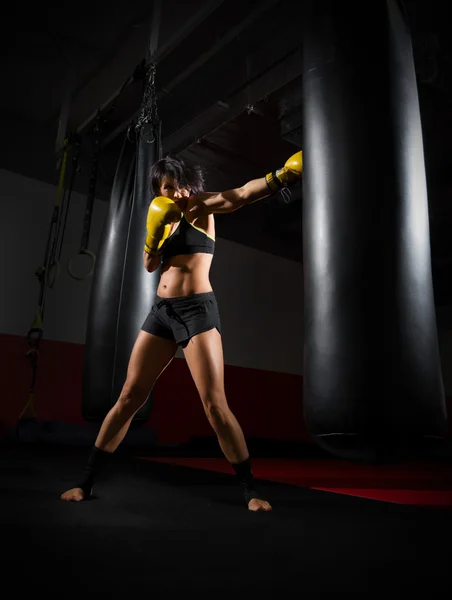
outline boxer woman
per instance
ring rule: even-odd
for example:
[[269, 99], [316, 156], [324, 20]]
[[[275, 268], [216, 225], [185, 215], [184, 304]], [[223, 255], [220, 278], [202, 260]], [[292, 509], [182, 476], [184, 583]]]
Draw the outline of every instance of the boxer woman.
[[256, 491], [246, 442], [240, 425], [228, 406], [224, 388], [223, 352], [219, 312], [209, 276], [215, 245], [214, 215], [232, 212], [291, 185], [302, 177], [302, 153], [298, 152], [287, 160], [284, 167], [261, 178], [250, 181], [241, 187], [221, 192], [204, 192], [203, 172], [200, 167], [189, 166], [177, 157], [167, 157], [155, 163], [150, 170], [150, 186], [154, 197], [150, 204], [147, 219], [147, 235], [143, 254], [144, 268], [150, 273], [161, 267], [161, 273], [156, 300], [139, 333], [130, 357], [126, 380], [116, 403], [105, 417], [86, 465], [83, 476], [76, 486], [62, 494], [61, 498], [66, 501], [80, 501], [91, 495], [94, 482], [102, 467], [124, 438], [135, 414], [146, 401], [159, 376], [173, 359], [179, 345], [183, 350], [187, 364], [201, 399], [206, 416], [216, 435], [221, 449], [237, 476], [248, 509], [252, 511], [270, 511], [272, 506]]

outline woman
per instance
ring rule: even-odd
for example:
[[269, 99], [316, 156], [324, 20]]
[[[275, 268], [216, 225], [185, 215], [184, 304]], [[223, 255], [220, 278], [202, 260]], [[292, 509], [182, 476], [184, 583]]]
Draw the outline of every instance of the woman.
[[148, 232], [143, 253], [144, 267], [149, 273], [162, 266], [156, 301], [144, 323], [131, 353], [126, 380], [119, 398], [104, 420], [85, 469], [83, 480], [60, 496], [65, 501], [79, 501], [90, 496], [96, 476], [109, 456], [114, 452], [126, 434], [134, 415], [145, 402], [157, 379], [175, 356], [178, 346], [182, 347], [191, 374], [200, 396], [206, 416], [216, 434], [222, 451], [234, 470], [241, 485], [247, 507], [252, 511], [270, 511], [272, 506], [256, 492], [247, 445], [240, 425], [228, 406], [224, 388], [223, 353], [219, 312], [209, 276], [215, 245], [214, 214], [231, 212], [271, 194], [301, 179], [302, 167], [302, 153], [298, 152], [288, 160], [283, 168], [262, 178], [250, 181], [241, 187], [223, 192], [203, 192], [204, 182], [201, 168], [188, 166], [177, 157], [168, 157], [153, 164], [150, 173], [150, 183], [154, 198], [150, 204], [147, 221]]

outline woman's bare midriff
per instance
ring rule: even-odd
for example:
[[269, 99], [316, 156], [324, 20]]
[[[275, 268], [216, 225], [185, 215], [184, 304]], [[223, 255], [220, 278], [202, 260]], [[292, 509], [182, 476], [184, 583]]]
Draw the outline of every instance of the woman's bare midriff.
[[210, 254], [198, 253], [190, 255], [181, 255], [170, 258], [161, 266], [161, 275], [159, 285], [157, 291], [157, 295], [162, 298], [172, 298], [208, 292], [212, 291], [212, 287], [209, 278], [209, 274], [213, 256]]

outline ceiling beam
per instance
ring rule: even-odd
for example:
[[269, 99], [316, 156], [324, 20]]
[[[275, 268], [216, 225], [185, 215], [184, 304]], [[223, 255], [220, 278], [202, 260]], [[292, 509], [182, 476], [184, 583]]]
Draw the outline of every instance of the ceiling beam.
[[257, 104], [265, 96], [273, 93], [289, 82], [301, 75], [301, 58], [297, 49], [292, 49], [282, 60], [273, 65], [262, 67], [261, 71], [250, 81], [248, 86], [241, 87], [234, 93], [227, 97], [227, 101], [218, 101], [193, 115], [192, 119], [187, 122], [163, 139], [163, 146], [164, 152], [179, 152], [189, 147], [197, 141], [236, 117], [249, 107]]
[[[258, 23], [262, 34], [258, 49], [251, 50], [249, 55], [244, 56], [238, 37], [242, 32], [246, 38], [247, 28], [253, 29], [253, 22], [263, 16], [264, 12], [277, 4], [274, 0], [270, 0], [245, 19], [246, 26], [241, 22], [212, 48], [208, 54], [203, 54], [190, 71], [190, 83], [184, 84], [185, 76], [181, 73], [165, 84], [158, 94], [159, 111], [164, 125], [163, 140], [164, 151], [180, 151], [236, 116], [246, 109], [251, 110], [265, 96], [274, 92], [301, 74], [302, 65], [300, 24], [293, 20], [282, 28], [275, 23], [274, 14], [270, 13], [266, 22]], [[104, 137], [103, 146], [107, 145], [127, 128], [131, 121], [137, 118], [140, 111], [138, 106], [132, 114], [126, 113], [123, 119]], [[199, 87], [201, 81], [206, 82], [201, 91]], [[174, 92], [167, 96], [168, 89]]]
[[179, 84], [186, 80], [196, 71], [200, 68], [226, 46], [236, 38], [274, 5], [279, 1], [277, 0], [267, 0], [261, 4], [245, 18], [240, 21], [237, 25], [229, 30], [226, 35], [222, 36], [218, 42], [208, 49], [195, 61], [191, 63], [190, 67], [185, 69], [177, 75], [161, 89], [164, 94], [172, 92]]
[[[153, 53], [153, 60], [157, 63], [161, 62], [176, 49], [178, 45], [182, 42], [200, 26], [225, 0], [212, 0], [195, 12], [190, 19], [186, 20], [180, 28], [159, 47], [157, 47]], [[100, 105], [95, 107], [89, 115], [81, 122], [76, 127], [76, 132], [81, 133], [88, 128], [94, 123], [98, 110], [103, 111], [117, 99], [127, 86], [134, 82], [136, 69], [140, 66], [140, 62], [137, 62], [135, 69], [127, 78], [122, 85], [113, 90]], [[156, 34], [155, 29], [155, 20], [149, 16], [151, 31], [151, 37]], [[143, 60], [146, 56], [147, 49], [144, 45], [142, 55]], [[109, 64], [111, 67], [112, 58]]]

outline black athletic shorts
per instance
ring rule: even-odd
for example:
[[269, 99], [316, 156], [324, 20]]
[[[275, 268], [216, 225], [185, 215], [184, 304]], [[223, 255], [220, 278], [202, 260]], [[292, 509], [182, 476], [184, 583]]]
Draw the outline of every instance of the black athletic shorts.
[[195, 335], [215, 328], [221, 333], [221, 327], [218, 307], [214, 292], [208, 292], [184, 297], [168, 298], [160, 298], [158, 295], [155, 302], [141, 329], [158, 337], [174, 341], [178, 344], [184, 346]]

